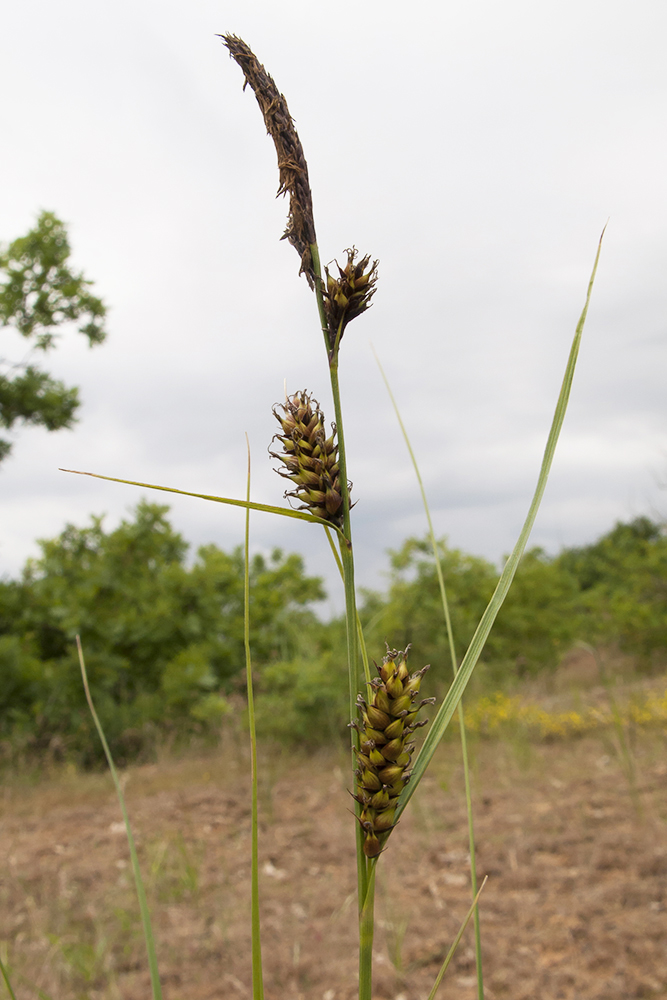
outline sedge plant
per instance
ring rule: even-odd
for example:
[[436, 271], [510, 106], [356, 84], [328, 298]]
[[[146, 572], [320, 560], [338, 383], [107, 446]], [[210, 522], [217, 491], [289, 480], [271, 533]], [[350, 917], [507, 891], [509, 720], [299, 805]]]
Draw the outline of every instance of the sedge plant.
[[[351, 747], [350, 781], [355, 820], [359, 948], [358, 1000], [372, 999], [374, 899], [377, 866], [392, 849], [390, 835], [420, 782], [456, 710], [517, 570], [544, 492], [568, 401], [600, 252], [598, 248], [581, 317], [577, 325], [537, 483], [523, 528], [468, 648], [458, 664], [449, 618], [444, 578], [435, 551], [454, 679], [416, 756], [414, 735], [426, 722], [419, 711], [434, 698], [420, 698], [420, 688], [428, 667], [408, 667], [409, 651], [389, 648], [373, 677], [357, 610], [350, 491], [339, 378], [340, 351], [348, 325], [370, 307], [378, 286], [378, 262], [350, 247], [340, 263], [322, 268], [316, 233], [306, 158], [285, 99], [247, 44], [233, 34], [220, 36], [256, 98], [278, 156], [279, 193], [289, 196], [288, 224], [283, 236], [298, 252], [300, 268], [314, 294], [334, 408], [334, 421], [328, 428], [322, 409], [310, 390], [296, 391], [273, 409], [279, 427], [269, 452], [281, 464], [276, 471], [291, 484], [286, 494], [292, 506], [276, 506], [251, 502], [249, 489], [245, 500], [214, 496], [101, 475], [96, 478], [191, 496], [246, 509], [246, 568], [248, 564], [250, 509], [293, 518], [325, 527], [344, 585]], [[253, 778], [252, 909], [252, 940], [253, 1000], [262, 1000], [256, 788], [257, 772], [251, 670], [248, 578], [246, 569], [246, 652]], [[433, 999], [467, 922], [476, 911], [479, 895], [474, 873], [474, 845], [469, 781], [466, 777], [474, 889], [470, 909], [434, 983], [429, 999]], [[475, 915], [478, 995], [483, 998], [479, 925]]]

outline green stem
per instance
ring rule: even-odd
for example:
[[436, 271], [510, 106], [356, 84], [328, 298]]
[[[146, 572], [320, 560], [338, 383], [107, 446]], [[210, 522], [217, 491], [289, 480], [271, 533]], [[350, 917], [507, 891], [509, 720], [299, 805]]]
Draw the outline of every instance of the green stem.
[[[458, 713], [459, 733], [462, 755], [468, 830], [470, 863], [471, 890], [474, 900], [478, 895], [475, 839], [469, 762], [463, 705], [462, 698], [458, 704]], [[429, 509], [427, 504], [422, 482], [419, 478], [427, 514], [430, 538], [435, 558], [435, 562], [447, 630], [450, 654], [454, 678], [458, 672], [458, 663], [455, 647], [449, 607], [441, 564]], [[478, 906], [475, 901], [473, 913], [478, 1000], [484, 1000], [484, 994], [480, 923]]]
[[[350, 517], [350, 501], [344, 431], [338, 374], [338, 350], [341, 336], [336, 337], [336, 343], [331, 346], [324, 302], [320, 259], [317, 244], [311, 244], [310, 249], [315, 277], [315, 291], [321, 328], [326, 346], [338, 441], [339, 474], [343, 507], [343, 526], [340, 541], [340, 553], [344, 576], [350, 717], [355, 718], [357, 714], [356, 700], [360, 675], [360, 650], [357, 633], [358, 620], [354, 580], [354, 563]], [[366, 923], [368, 919], [367, 900], [371, 898], [369, 865], [363, 850], [363, 830], [357, 821], [356, 832], [357, 876], [360, 929], [360, 961], [359, 1000], [371, 1000], [372, 964], [372, 906], [370, 918], [371, 924], [370, 931]], [[353, 758], [358, 745], [358, 732], [352, 727], [351, 732]], [[360, 816], [360, 806], [355, 801], [355, 816]], [[370, 933], [371, 948], [364, 946]]]
[[[373, 349], [374, 355], [389, 395], [412, 462], [420, 490], [428, 525], [429, 536], [434, 558], [446, 628], [450, 658], [454, 677], [458, 671], [458, 660], [455, 645], [449, 605], [441, 561], [426, 493], [418, 463], [415, 455], [397, 403], [385, 373], [377, 355]], [[468, 829], [472, 895], [475, 899], [478, 894], [477, 885], [476, 856], [469, 762], [463, 705], [460, 699], [458, 706], [458, 718], [463, 767]], [[480, 921], [478, 907], [474, 904], [474, 928], [478, 1000], [484, 1000]]]
[[[369, 700], [372, 698], [373, 691], [371, 685], [371, 675], [368, 655], [364, 637], [362, 623], [359, 615], [357, 612], [357, 632], [359, 648], [363, 666], [365, 680], [367, 687], [367, 696]], [[325, 531], [331, 550], [342, 580], [344, 584], [344, 570], [338, 549], [336, 548], [330, 528], [326, 526]]]
[[477, 908], [479, 897], [487, 882], [489, 876], [485, 876], [481, 886], [477, 893], [453, 943], [448, 952], [436, 978], [434, 985], [429, 995], [428, 1000], [434, 1000], [436, 993], [454, 955], [472, 914]]
[[150, 913], [139, 865], [135, 842], [128, 815], [122, 787], [104, 731], [96, 711], [90, 690], [81, 641], [78, 634], [76, 640], [78, 655], [85, 695], [91, 715], [101, 741], [118, 798], [125, 827], [143, 929], [151, 980], [151, 988], [153, 1000], [162, 1000], [162, 994]]
[[0, 958], [0, 972], [8, 992], [12, 1000], [16, 1000], [15, 994], [12, 988], [7, 971]]
[[[257, 744], [254, 705], [250, 640], [249, 530], [250, 508], [246, 507], [245, 529], [244, 574], [244, 638], [249, 725], [251, 749], [251, 898], [252, 969], [253, 1000], [264, 1000], [263, 981], [259, 900], [258, 816], [258, 785]], [[247, 480], [247, 503], [250, 503], [250, 449], [248, 439], [246, 434], [248, 453]]]
[[369, 864], [369, 875], [367, 888], [360, 912], [359, 982], [359, 998], [372, 998], [372, 959], [374, 935], [374, 910], [375, 888], [375, 876], [377, 864], [377, 859], [373, 859]]
[[[343, 500], [343, 530], [344, 539], [340, 539], [340, 553], [343, 566], [346, 616], [346, 629], [349, 689], [349, 704], [350, 718], [355, 719], [358, 713], [356, 703], [360, 673], [359, 664], [359, 645], [357, 639], [357, 616], [354, 577], [354, 561], [351, 537], [349, 488], [348, 483], [346, 457], [338, 376], [337, 352], [330, 358], [329, 367], [338, 438], [341, 493]], [[362, 902], [366, 895], [368, 884], [368, 868], [366, 858], [363, 852], [363, 830], [357, 822], [356, 838], [359, 910], [361, 915]], [[353, 755], [358, 746], [358, 732], [352, 728], [351, 733]], [[355, 814], [360, 816], [360, 806], [355, 801]], [[360, 994], [360, 1000], [370, 1000], [370, 992], [367, 996]]]
[[329, 341], [329, 328], [324, 305], [322, 272], [318, 244], [310, 244], [311, 259], [313, 266], [315, 285], [315, 292], [321, 328], [324, 338], [327, 355], [330, 355], [331, 347]]
[[475, 899], [473, 915], [475, 944], [476, 966], [478, 1000], [484, 1000], [483, 966], [482, 961], [481, 932], [479, 910], [476, 900], [478, 895], [477, 883], [476, 853], [469, 764], [463, 707], [459, 701], [458, 714], [464, 773], [464, 780], [468, 825], [471, 883], [471, 889]]

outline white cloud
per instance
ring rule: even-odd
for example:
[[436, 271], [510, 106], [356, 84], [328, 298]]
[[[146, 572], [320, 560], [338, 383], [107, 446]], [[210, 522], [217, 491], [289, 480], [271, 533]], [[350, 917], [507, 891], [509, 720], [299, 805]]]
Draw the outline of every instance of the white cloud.
[[[237, 497], [244, 490], [244, 430], [251, 436], [256, 496], [276, 502], [283, 492], [265, 453], [274, 428], [270, 408], [287, 387], [313, 389], [332, 420], [326, 370], [314, 305], [292, 249], [280, 240], [288, 206], [272, 199], [277, 185], [275, 156], [252, 95], [214, 33], [230, 29], [246, 38], [286, 94], [309, 159], [321, 253], [326, 261], [352, 243], [382, 259], [380, 284], [372, 312], [348, 328], [341, 355], [361, 583], [379, 584], [385, 548], [424, 530], [416, 485], [367, 341], [372, 340], [387, 370], [424, 470], [439, 532], [458, 545], [496, 560], [510, 548], [527, 507], [601, 228], [611, 215], [569, 414], [534, 541], [550, 549], [591, 540], [618, 519], [661, 507], [656, 474], [664, 460], [667, 226], [664, 33], [667, 9], [650, 2], [530, 3], [340, 3], [336, 10], [298, 0], [273, 3], [132, 0], [111, 4], [26, 0], [6, 13], [0, 47], [5, 155], [0, 166], [0, 239], [22, 234], [42, 206], [54, 210], [69, 222], [75, 257], [112, 307], [108, 344], [90, 352], [73, 335], [47, 360], [54, 374], [82, 387], [81, 421], [72, 433], [23, 432], [0, 472], [0, 570], [15, 574], [39, 538], [105, 509], [116, 521], [139, 496], [128, 488], [55, 473], [58, 464]], [[155, 494], [156, 500], [173, 503], [176, 524], [191, 541], [232, 545], [241, 539], [241, 516], [213, 505]], [[297, 524], [253, 518], [256, 545], [309, 548], [308, 569], [332, 576], [325, 547]]]

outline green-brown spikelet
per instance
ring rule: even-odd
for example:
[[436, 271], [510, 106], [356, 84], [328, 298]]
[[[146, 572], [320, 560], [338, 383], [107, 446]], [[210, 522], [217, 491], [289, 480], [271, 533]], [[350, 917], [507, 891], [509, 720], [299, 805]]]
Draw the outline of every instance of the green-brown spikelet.
[[410, 778], [408, 770], [414, 745], [409, 739], [415, 729], [426, 724], [427, 719], [416, 723], [415, 717], [421, 706], [435, 702], [433, 697], [414, 704], [422, 678], [429, 668], [425, 667], [410, 676], [407, 667], [408, 646], [405, 651], [389, 650], [378, 670], [380, 676], [373, 681], [374, 694], [370, 705], [360, 695], [358, 699], [361, 721], [352, 724], [359, 732], [358, 768], [355, 773], [357, 778], [355, 798], [362, 806], [359, 820], [364, 831], [364, 851], [367, 857], [374, 858], [380, 854], [392, 828], [398, 797]]
[[283, 453], [269, 451], [271, 456], [282, 461], [284, 467], [275, 471], [295, 484], [294, 489], [285, 492], [285, 496], [301, 500], [300, 509], [305, 509], [339, 527], [343, 525], [343, 502], [340, 483], [336, 426], [332, 424], [332, 433], [328, 438], [325, 431], [324, 416], [317, 401], [304, 390], [286, 398], [285, 403], [276, 405], [273, 411], [283, 430], [272, 438], [281, 442]]
[[356, 263], [357, 251], [354, 247], [346, 250], [347, 264], [343, 267], [336, 261], [339, 274], [337, 278], [330, 274], [328, 267], [325, 267], [326, 281], [323, 289], [324, 303], [328, 326], [329, 346], [333, 350], [337, 340], [341, 338], [347, 324], [353, 319], [369, 308], [371, 299], [376, 289], [378, 260], [372, 262], [368, 254]]

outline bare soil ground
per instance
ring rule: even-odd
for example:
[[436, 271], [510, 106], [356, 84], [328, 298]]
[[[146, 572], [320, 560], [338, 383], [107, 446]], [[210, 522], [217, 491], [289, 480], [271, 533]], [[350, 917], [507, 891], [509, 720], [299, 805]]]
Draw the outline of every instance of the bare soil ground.
[[[479, 872], [490, 876], [480, 904], [488, 1000], [618, 1000], [667, 996], [667, 759], [665, 734], [643, 734], [634, 747], [635, 782], [611, 743], [599, 738], [547, 745], [484, 741], [474, 746], [474, 789]], [[0, 946], [13, 971], [17, 1000], [46, 995], [54, 1000], [149, 1000], [150, 986], [119, 808], [108, 776], [60, 773], [31, 782], [27, 776], [8, 780], [1, 799]], [[249, 782], [243, 753], [237, 749], [128, 769], [126, 791], [153, 912], [165, 1000], [243, 1000], [250, 997], [249, 918]], [[356, 991], [354, 837], [345, 754], [290, 755], [265, 750], [262, 768], [260, 848], [266, 999], [275, 1000], [352, 1000]], [[454, 743], [446, 744], [393, 836], [379, 866], [374, 996], [379, 1000], [424, 999], [470, 902], [466, 822], [459, 758]], [[476, 996], [472, 935], [469, 927], [438, 996], [468, 1000]]]

